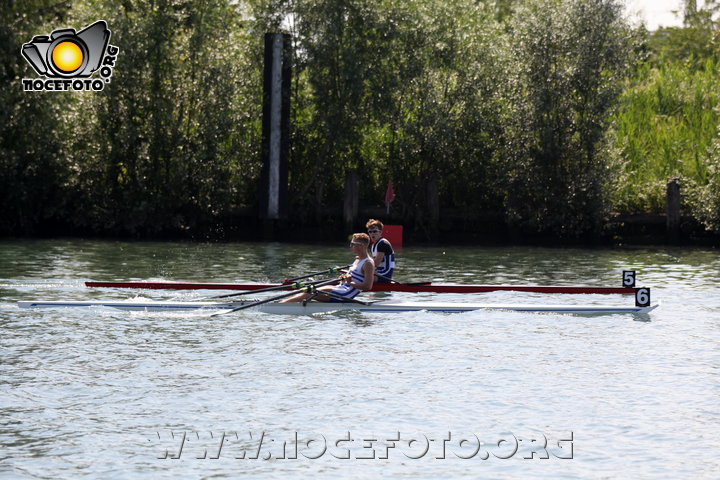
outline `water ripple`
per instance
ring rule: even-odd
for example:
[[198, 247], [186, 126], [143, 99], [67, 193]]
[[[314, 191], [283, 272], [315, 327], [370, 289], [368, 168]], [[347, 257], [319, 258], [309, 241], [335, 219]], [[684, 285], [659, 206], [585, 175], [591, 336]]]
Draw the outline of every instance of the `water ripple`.
[[[602, 250], [514, 248], [405, 249], [397, 261], [408, 280], [435, 279], [448, 282], [618, 285], [622, 269], [636, 268], [642, 285], [650, 285], [663, 306], [642, 322], [620, 315], [598, 317], [510, 312], [367, 314], [348, 313], [292, 317], [246, 311], [214, 319], [204, 314], [127, 313], [101, 309], [19, 310], [14, 301], [35, 298], [198, 298], [205, 293], [85, 289], [83, 281], [122, 278], [216, 281], [279, 279], [292, 273], [323, 268], [326, 262], [344, 264], [344, 249], [255, 244], [214, 245], [64, 241], [3, 242], [0, 252], [0, 417], [0, 478], [237, 478], [283, 478], [300, 474], [323, 478], [411, 477], [416, 478], [715, 478], [720, 464], [712, 455], [719, 416], [716, 403], [720, 389], [720, 293], [720, 256], [715, 250], [651, 249]], [[301, 453], [299, 459], [279, 458], [284, 443], [296, 437], [301, 441], [328, 441], [326, 454], [311, 461]], [[499, 292], [472, 299], [489, 302], [564, 303], [577, 301], [563, 296]], [[532, 458], [532, 441], [547, 438], [549, 452], [567, 453], [556, 444], [571, 435], [574, 448], [573, 460]], [[400, 433], [403, 440], [428, 438], [428, 453], [413, 460], [414, 448], [390, 440]], [[461, 459], [475, 440], [459, 445], [462, 438], [485, 441], [475, 458]], [[517, 454], [503, 460], [503, 450], [515, 436], [520, 439]], [[341, 460], [332, 455], [348, 451], [355, 458], [374, 452], [375, 460]], [[583, 303], [632, 302], [593, 295], [583, 297]], [[181, 459], [161, 458], [176, 453], [182, 433], [186, 441]], [[332, 442], [349, 435], [355, 440], [336, 447]], [[466, 301], [466, 297], [449, 295], [447, 301]], [[394, 298], [417, 298], [408, 293]], [[389, 459], [376, 458], [387, 450]]]

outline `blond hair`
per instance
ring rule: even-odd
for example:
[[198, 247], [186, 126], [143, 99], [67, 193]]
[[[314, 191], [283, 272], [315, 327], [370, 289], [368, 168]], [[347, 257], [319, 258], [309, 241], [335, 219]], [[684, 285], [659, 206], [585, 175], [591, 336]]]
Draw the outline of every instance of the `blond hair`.
[[370, 237], [365, 233], [356, 233], [352, 235], [352, 241], [355, 241], [369, 245], [370, 241]]

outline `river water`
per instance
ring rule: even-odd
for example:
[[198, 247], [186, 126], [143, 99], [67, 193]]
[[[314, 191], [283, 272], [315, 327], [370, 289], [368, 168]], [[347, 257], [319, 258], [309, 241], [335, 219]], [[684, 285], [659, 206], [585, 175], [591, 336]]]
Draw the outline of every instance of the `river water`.
[[[326, 314], [311, 316], [278, 316], [248, 311], [210, 318], [207, 314], [124, 312], [106, 309], [20, 310], [14, 302], [32, 299], [194, 299], [222, 292], [175, 292], [85, 288], [84, 280], [272, 281], [351, 262], [347, 245], [214, 244], [49, 240], [0, 241], [0, 479], [279, 478], [492, 478], [603, 479], [607, 478], [716, 479], [720, 468], [718, 430], [720, 423], [720, 254], [716, 250], [653, 248], [585, 250], [580, 249], [425, 247], [399, 251], [397, 278], [405, 281], [620, 286], [622, 270], [637, 270], [639, 285], [649, 286], [660, 307], [642, 319], [630, 315], [584, 316], [490, 311], [449, 314], [422, 313]], [[425, 299], [495, 303], [588, 303], [633, 304], [631, 296], [505, 294], [419, 295]], [[394, 298], [416, 298], [409, 294], [395, 294]]]

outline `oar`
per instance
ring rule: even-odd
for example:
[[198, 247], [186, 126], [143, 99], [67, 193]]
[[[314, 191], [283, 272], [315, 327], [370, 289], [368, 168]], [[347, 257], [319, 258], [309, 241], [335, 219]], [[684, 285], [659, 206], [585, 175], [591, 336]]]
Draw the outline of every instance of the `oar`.
[[352, 264], [341, 267], [331, 267], [325, 270], [289, 279], [284, 279], [281, 283], [285, 284], [294, 282], [300, 280], [318, 275], [325, 274], [330, 274], [339, 273], [341, 270], [346, 269], [352, 266]]
[[[226, 314], [249, 308], [267, 303], [281, 299], [289, 297], [300, 292], [297, 291], [293, 291], [291, 292], [287, 292], [280, 295], [265, 299], [257, 301], [231, 309], [231, 310], [219, 312], [210, 316], [212, 317], [223, 314]], [[306, 291], [308, 293], [313, 290], [317, 287], [326, 285], [337, 282], [337, 279], [329, 279], [304, 288]], [[299, 290], [302, 291], [303, 289]]]
[[326, 281], [324, 280], [317, 280], [319, 281], [305, 282], [301, 282], [285, 283], [281, 285], [255, 290], [251, 290], [217, 296], [209, 297], [203, 300], [226, 298], [244, 295], [253, 293], [252, 294], [271, 291], [291, 289], [298, 290], [302, 288], [307, 286], [311, 286]]

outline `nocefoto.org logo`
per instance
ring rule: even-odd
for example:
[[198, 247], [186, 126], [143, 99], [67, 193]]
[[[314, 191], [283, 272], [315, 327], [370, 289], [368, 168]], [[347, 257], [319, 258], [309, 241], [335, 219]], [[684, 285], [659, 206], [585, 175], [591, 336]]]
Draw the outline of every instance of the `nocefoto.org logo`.
[[[45, 79], [35, 78], [22, 78], [23, 91], [101, 91], [111, 79], [119, 48], [109, 44], [111, 33], [105, 21], [100, 20], [77, 32], [72, 28], [56, 29], [48, 36], [43, 35], [35, 36], [30, 42], [23, 44], [21, 53], [38, 75], [46, 77]], [[100, 78], [88, 79], [98, 70]]]

